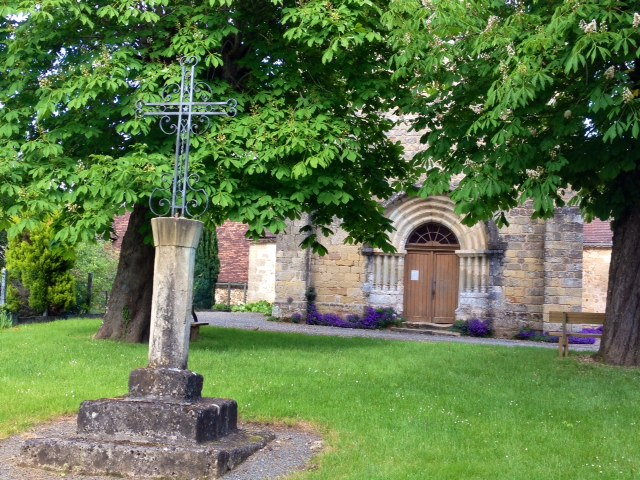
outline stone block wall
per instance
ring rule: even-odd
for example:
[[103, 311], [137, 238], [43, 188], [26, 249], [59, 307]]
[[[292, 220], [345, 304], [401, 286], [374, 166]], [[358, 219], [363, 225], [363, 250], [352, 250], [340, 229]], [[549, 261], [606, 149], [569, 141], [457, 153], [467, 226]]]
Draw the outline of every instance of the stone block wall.
[[545, 298], [543, 314], [552, 310], [569, 311], [580, 311], [582, 306], [582, 295], [583, 247], [584, 243], [582, 215], [576, 207], [564, 207], [557, 210], [554, 217], [547, 222], [545, 236]]
[[389, 138], [393, 141], [401, 142], [404, 148], [404, 158], [408, 160], [412, 159], [415, 155], [423, 149], [423, 147], [420, 142], [420, 138], [424, 132], [410, 131], [410, 122], [405, 120], [404, 116], [400, 117], [400, 116], [391, 115], [390, 117], [396, 124], [389, 133]]
[[524, 323], [541, 323], [544, 298], [544, 244], [546, 223], [541, 220], [531, 220], [532, 209], [529, 204], [509, 212], [507, 216], [510, 225], [498, 230], [498, 240], [503, 251], [501, 261], [492, 265], [490, 285], [493, 289], [493, 302], [495, 310], [493, 314], [496, 329], [505, 331], [516, 330]]
[[361, 313], [365, 304], [364, 294], [362, 286], [364, 282], [366, 258], [361, 255], [359, 246], [343, 244], [347, 234], [334, 224], [335, 235], [321, 239], [321, 243], [328, 249], [328, 254], [324, 256], [316, 255], [299, 247], [305, 235], [299, 233], [299, 229], [305, 225], [308, 219], [290, 222], [286, 234], [278, 235], [276, 245], [276, 270], [274, 315], [280, 317], [288, 317], [295, 313], [305, 314], [307, 306], [306, 292], [312, 287], [316, 294], [315, 302], [320, 312], [342, 314]]
[[276, 259], [276, 247], [275, 238], [256, 242], [251, 245], [249, 251], [249, 260], [248, 283], [247, 302], [252, 303], [265, 300], [272, 303], [275, 299], [275, 281]]
[[330, 312], [344, 315], [352, 313], [358, 314], [362, 313], [365, 303], [363, 292], [363, 285], [365, 281], [365, 270], [366, 260], [360, 251], [360, 246], [343, 244], [347, 234], [335, 224], [332, 229], [336, 234], [328, 238], [324, 238], [322, 242], [329, 251], [328, 255], [322, 256], [313, 255], [312, 260], [312, 283], [317, 293], [316, 304], [320, 312]]
[[609, 271], [611, 256], [611, 249], [604, 247], [600, 248], [594, 247], [585, 247], [583, 254], [583, 281], [582, 304], [582, 311], [587, 312], [604, 312], [606, 307], [607, 292]]
[[530, 203], [508, 212], [509, 226], [499, 229], [492, 239], [490, 277], [488, 290], [491, 300], [490, 314], [493, 318], [496, 329], [503, 335], [510, 335], [526, 324], [542, 330], [545, 313], [551, 310], [580, 310], [582, 303], [582, 275], [583, 221], [578, 209], [569, 207], [558, 209], [553, 219], [545, 220], [531, 220], [532, 208]]
[[276, 241], [275, 295], [273, 315], [277, 317], [289, 317], [295, 313], [305, 314], [306, 310], [306, 299], [305, 294], [311, 283], [310, 269], [311, 261], [311, 252], [299, 247], [305, 236], [298, 231], [309, 222], [308, 218], [289, 222], [285, 232], [277, 236]]

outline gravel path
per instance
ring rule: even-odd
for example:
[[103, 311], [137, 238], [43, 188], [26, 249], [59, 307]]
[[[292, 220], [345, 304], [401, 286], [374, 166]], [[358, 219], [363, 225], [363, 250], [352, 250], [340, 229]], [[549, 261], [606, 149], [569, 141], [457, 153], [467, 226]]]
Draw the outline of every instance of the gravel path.
[[[370, 330], [358, 330], [267, 321], [263, 314], [249, 313], [198, 312], [198, 319], [213, 326], [249, 330], [305, 334], [310, 335], [372, 338], [399, 341], [458, 343], [510, 347], [527, 347], [557, 349], [557, 345], [504, 339], [482, 339], [478, 338], [438, 336], [416, 333]], [[265, 427], [274, 433], [276, 438], [263, 449], [252, 456], [240, 466], [224, 476], [223, 480], [267, 480], [283, 478], [295, 472], [308, 468], [312, 458], [323, 449], [323, 441], [319, 434], [307, 428], [296, 428], [270, 425]], [[21, 445], [28, 438], [38, 437], [71, 436], [75, 431], [75, 417], [65, 417], [22, 434], [0, 442], [0, 480], [57, 480], [61, 478], [68, 480], [112, 480], [114, 477], [62, 474], [17, 466]], [[571, 350], [595, 351], [598, 346], [588, 345], [572, 345]]]
[[[197, 312], [198, 320], [217, 327], [241, 329], [246, 330], [292, 333], [321, 336], [336, 336], [354, 338], [373, 338], [385, 340], [436, 343], [456, 343], [511, 347], [524, 347], [558, 349], [558, 344], [493, 338], [455, 337], [393, 331], [389, 330], [376, 330], [354, 329], [268, 321], [263, 314], [255, 313], [242, 313], [210, 312]], [[597, 351], [597, 345], [571, 345], [570, 350], [575, 351]]]

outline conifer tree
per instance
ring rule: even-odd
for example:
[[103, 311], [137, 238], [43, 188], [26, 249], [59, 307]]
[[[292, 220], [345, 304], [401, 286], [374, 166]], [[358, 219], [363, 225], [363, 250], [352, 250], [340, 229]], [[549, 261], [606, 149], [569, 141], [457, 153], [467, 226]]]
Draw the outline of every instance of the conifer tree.
[[9, 309], [15, 312], [26, 310], [27, 305], [22, 304], [25, 299], [28, 303], [28, 308], [36, 314], [49, 315], [60, 315], [73, 309], [76, 304], [75, 279], [70, 271], [73, 266], [74, 254], [73, 249], [66, 245], [54, 241], [55, 232], [53, 226], [53, 222], [49, 221], [30, 231], [24, 231], [20, 236], [10, 240], [7, 252], [7, 266], [10, 276], [8, 296], [8, 302]]
[[215, 229], [210, 229], [204, 228], [201, 240], [196, 251], [194, 282], [193, 304], [195, 308], [204, 309], [210, 309], [215, 302], [214, 293], [220, 267], [220, 263], [218, 255], [218, 248], [217, 235]]

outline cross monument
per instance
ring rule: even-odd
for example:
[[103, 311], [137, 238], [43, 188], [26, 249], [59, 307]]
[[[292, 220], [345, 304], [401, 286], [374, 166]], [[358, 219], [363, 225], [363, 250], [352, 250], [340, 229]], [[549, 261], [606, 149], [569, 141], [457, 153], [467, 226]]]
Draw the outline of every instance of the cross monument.
[[211, 89], [205, 84], [195, 81], [195, 59], [181, 61], [182, 73], [180, 85], [170, 84], [163, 91], [163, 102], [138, 104], [138, 113], [145, 116], [159, 116], [162, 132], [176, 135], [174, 174], [169, 188], [156, 188], [150, 196], [150, 205], [154, 214], [171, 216], [155, 218], [151, 221], [156, 252], [154, 270], [148, 367], [131, 371], [128, 396], [82, 402], [77, 421], [77, 435], [70, 438], [30, 439], [22, 447], [22, 462], [27, 465], [65, 471], [136, 477], [190, 479], [218, 478], [275, 437], [267, 432], [246, 432], [237, 428], [237, 401], [229, 399], [201, 397], [204, 377], [187, 369], [188, 360], [195, 252], [203, 227], [202, 222], [186, 218], [196, 211], [202, 213], [209, 207], [206, 192], [195, 188], [198, 178], [189, 172], [190, 138], [208, 128], [210, 115], [235, 115], [236, 101], [211, 102]]

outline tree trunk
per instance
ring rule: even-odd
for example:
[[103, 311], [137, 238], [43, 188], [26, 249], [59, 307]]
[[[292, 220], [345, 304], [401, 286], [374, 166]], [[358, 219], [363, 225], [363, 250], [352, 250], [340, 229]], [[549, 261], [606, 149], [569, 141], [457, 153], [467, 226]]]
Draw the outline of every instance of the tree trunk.
[[155, 248], [144, 241], [143, 227], [149, 223], [147, 215], [149, 211], [148, 207], [136, 205], [133, 210], [123, 239], [118, 267], [103, 323], [96, 337], [100, 339], [111, 339], [129, 342], [136, 342], [141, 343], [149, 340]]
[[640, 206], [634, 206], [622, 217], [613, 223], [613, 243], [608, 285], [605, 327], [598, 356], [600, 360], [608, 364], [624, 366], [640, 366]]

